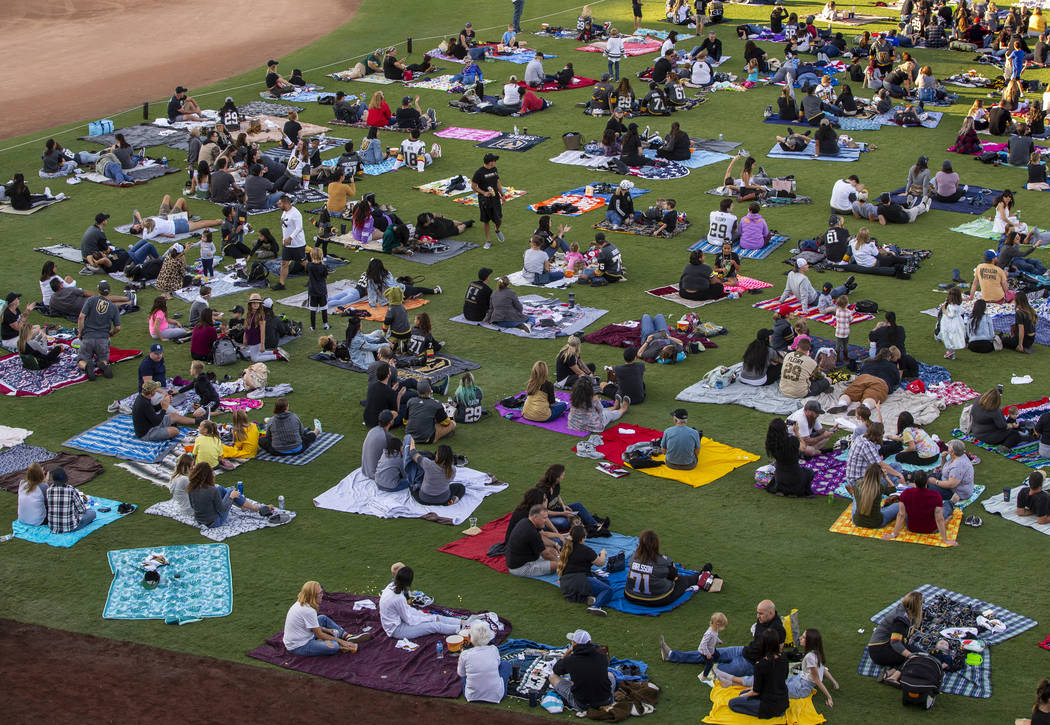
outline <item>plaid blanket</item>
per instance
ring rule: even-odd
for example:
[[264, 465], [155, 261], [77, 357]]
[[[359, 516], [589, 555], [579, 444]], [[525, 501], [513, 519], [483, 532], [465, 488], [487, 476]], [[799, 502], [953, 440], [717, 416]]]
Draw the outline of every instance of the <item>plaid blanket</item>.
[[256, 513], [235, 506], [230, 508], [228, 517], [224, 525], [210, 528], [197, 523], [194, 517], [182, 515], [172, 498], [158, 503], [145, 510], [146, 514], [161, 516], [198, 529], [204, 537], [217, 542], [243, 533], [290, 523], [296, 516], [295, 512], [281, 511], [285, 515], [272, 519], [264, 518]]
[[[64, 446], [96, 454], [137, 461], [150, 462], [160, 461], [178, 444], [178, 440], [155, 442], [143, 441], [135, 436], [131, 415], [117, 415], [65, 441]], [[183, 436], [190, 432], [190, 428], [179, 428]]]
[[[43, 370], [25, 370], [19, 355], [13, 354], [0, 358], [0, 394], [22, 397], [39, 397], [64, 387], [86, 381], [88, 376], [77, 367], [77, 351], [67, 345], [62, 351], [57, 362]], [[141, 350], [124, 350], [111, 347], [109, 362], [113, 364], [141, 356]]]
[[952, 405], [961, 404], [970, 400], [977, 398], [980, 394], [962, 381], [936, 383], [928, 386], [926, 391], [945, 401], [946, 405]]
[[[527, 194], [527, 191], [518, 189], [510, 186], [504, 186], [504, 203], [511, 200], [518, 198]], [[459, 196], [452, 201], [468, 206], [478, 206], [478, 197], [476, 192], [473, 192], [465, 196]]]
[[[778, 297], [756, 303], [751, 305], [755, 308], [771, 311], [775, 311], [785, 304], [792, 306], [792, 315], [798, 315], [801, 307], [796, 298], [792, 296], [782, 303]], [[806, 318], [825, 323], [834, 326], [834, 314], [825, 314], [814, 308], [805, 315]], [[855, 305], [850, 305], [849, 309], [853, 312], [852, 324], [873, 319], [873, 314], [855, 312]]]
[[314, 443], [309, 446], [305, 451], [291, 455], [274, 455], [260, 449], [255, 460], [260, 460], [298, 466], [307, 465], [315, 460], [344, 437], [340, 434], [328, 432], [322, 432]]
[[[660, 225], [659, 221], [646, 219], [641, 222], [635, 223], [625, 227], [616, 228], [607, 220], [603, 220], [593, 225], [592, 228], [608, 232], [629, 235], [652, 237], [655, 236], [655, 231]], [[662, 235], [661, 238], [665, 238], [679, 236], [689, 229], [691, 223], [687, 220], [680, 220], [676, 226], [675, 231], [668, 235]]]

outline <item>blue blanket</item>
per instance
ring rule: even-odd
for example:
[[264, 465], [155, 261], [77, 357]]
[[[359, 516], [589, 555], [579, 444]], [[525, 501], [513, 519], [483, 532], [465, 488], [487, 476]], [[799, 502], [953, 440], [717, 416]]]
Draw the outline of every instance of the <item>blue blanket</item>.
[[[732, 156], [722, 153], [707, 151], [697, 149], [693, 151], [690, 158], [685, 160], [681, 160], [674, 162], [689, 168], [699, 168], [724, 161], [730, 160]], [[656, 150], [652, 149], [645, 149], [642, 154], [647, 158], [656, 159]]]
[[[622, 681], [643, 681], [649, 679], [647, 673], [648, 665], [643, 661], [610, 657], [608, 669], [616, 678], [618, 683]], [[549, 651], [563, 649], [568, 643], [561, 647], [540, 643], [526, 639], [512, 638], [506, 640], [498, 646], [501, 659], [509, 659], [527, 649], [533, 649]], [[641, 674], [624, 674], [625, 668], [636, 668]]]
[[151, 442], [138, 439], [135, 434], [131, 415], [117, 415], [64, 442], [64, 446], [92, 453], [143, 462], [154, 463], [164, 458], [185, 434], [190, 432], [191, 428], [180, 428], [180, 435], [171, 441]]
[[[225, 543], [188, 546], [171, 546], [109, 551], [108, 558], [113, 577], [102, 618], [139, 620], [150, 619], [162, 619], [170, 623], [188, 623], [208, 617], [222, 617], [231, 614], [233, 601], [232, 578], [228, 547]], [[145, 572], [140, 563], [153, 553], [162, 554], [170, 563], [157, 569], [161, 577], [159, 585], [153, 589], [146, 589], [142, 584]]]
[[[54, 547], [67, 548], [71, 547], [81, 539], [106, 525], [125, 516], [116, 512], [120, 502], [102, 498], [92, 497], [92, 506], [96, 511], [96, 519], [84, 528], [77, 531], [60, 534], [53, 533], [47, 525], [35, 526], [29, 526], [17, 520], [12, 525], [14, 537], [34, 543], [42, 543]], [[101, 508], [110, 508], [106, 513], [97, 510]]]
[[364, 165], [361, 167], [364, 174], [374, 176], [381, 175], [385, 173], [394, 171], [398, 168], [397, 160], [393, 158], [389, 158], [377, 164]]
[[[738, 243], [733, 245], [733, 251], [742, 259], [751, 259], [755, 260], [767, 258], [775, 250], [789, 240], [789, 236], [776, 234], [772, 236], [767, 244], [759, 249], [742, 249]], [[721, 244], [710, 243], [704, 238], [689, 247], [687, 251], [695, 251], [700, 250], [707, 254], [715, 254], [721, 252]]]
[[773, 147], [767, 154], [768, 157], [773, 158], [828, 161], [837, 162], [851, 162], [859, 160], [861, 153], [861, 149], [857, 148], [846, 148], [840, 147], [840, 152], [836, 155], [821, 155], [814, 157], [811, 151], [807, 150], [795, 152], [787, 152], [780, 148], [779, 144], [774, 143]]
[[[980, 189], [984, 187], [975, 187], [975, 193], [965, 195], [955, 202], [949, 203], [940, 202], [936, 198], [932, 198], [931, 209], [941, 210], [962, 213], [972, 215], [980, 215], [992, 208], [995, 200], [1002, 191], [993, 189], [983, 189], [983, 199], [979, 199], [976, 189]], [[904, 186], [891, 192], [892, 200], [903, 205], [906, 200]]]
[[[612, 598], [606, 606], [625, 613], [653, 616], [672, 610], [689, 600], [695, 593], [690, 591], [685, 592], [680, 598], [670, 604], [659, 607], [648, 607], [635, 604], [627, 600], [624, 595], [627, 576], [626, 569], [618, 572], [611, 572], [605, 580], [610, 586], [613, 593]], [[599, 550], [604, 548], [610, 558], [622, 551], [628, 561], [637, 547], [638, 541], [636, 537], [613, 533], [608, 537], [591, 542]], [[557, 574], [553, 574], [531, 577], [559, 587]], [[693, 571], [679, 567], [680, 573], [689, 574]]]
[[[650, 189], [643, 189], [635, 187], [635, 188], [630, 189], [630, 197], [633, 199], [644, 194], [649, 193]], [[563, 192], [567, 195], [584, 195], [586, 191], [586, 185]], [[605, 199], [607, 202], [611, 199], [612, 193], [602, 193], [594, 192], [592, 196]]]

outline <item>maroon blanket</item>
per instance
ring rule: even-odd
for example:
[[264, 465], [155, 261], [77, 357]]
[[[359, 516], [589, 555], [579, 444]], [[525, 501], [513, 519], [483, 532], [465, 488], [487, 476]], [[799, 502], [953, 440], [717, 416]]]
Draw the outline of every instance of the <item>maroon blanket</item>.
[[[584, 336], [584, 340], [589, 343], [610, 345], [615, 347], [640, 346], [640, 326], [631, 327], [617, 324], [611, 324]], [[671, 335], [686, 345], [692, 341], [701, 343], [705, 349], [712, 349], [718, 347], [715, 343], [700, 335], [689, 336], [674, 330], [670, 330]]]
[[[281, 631], [269, 639], [264, 644], [246, 654], [251, 657], [282, 667], [378, 690], [424, 696], [458, 698], [463, 691], [457, 672], [458, 658], [448, 655], [442, 660], [436, 659], [435, 645], [443, 636], [433, 635], [412, 640], [421, 646], [414, 652], [397, 649], [395, 640], [386, 636], [381, 627], [378, 609], [353, 610], [354, 602], [368, 599], [378, 605], [378, 597], [325, 592], [319, 612], [330, 617], [351, 634], [360, 632], [364, 626], [372, 626], [373, 639], [360, 644], [358, 653], [310, 657], [289, 654], [283, 644]], [[431, 607], [426, 610], [450, 616], [469, 615], [469, 611]], [[497, 644], [507, 637], [511, 629], [510, 622], [500, 618], [504, 628], [491, 642]]]

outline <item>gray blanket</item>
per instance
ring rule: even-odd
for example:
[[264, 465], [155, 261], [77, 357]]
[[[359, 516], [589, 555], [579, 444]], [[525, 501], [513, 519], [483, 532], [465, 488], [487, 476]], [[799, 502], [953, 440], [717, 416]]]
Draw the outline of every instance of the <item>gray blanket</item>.
[[148, 123], [141, 124], [120, 129], [111, 134], [79, 137], [79, 140], [92, 142], [107, 146], [114, 145], [116, 133], [123, 134], [129, 145], [136, 149], [140, 149], [144, 147], [165, 146], [177, 147], [171, 144], [181, 142], [183, 150], [188, 148], [189, 131], [181, 129], [175, 129], [158, 126]]

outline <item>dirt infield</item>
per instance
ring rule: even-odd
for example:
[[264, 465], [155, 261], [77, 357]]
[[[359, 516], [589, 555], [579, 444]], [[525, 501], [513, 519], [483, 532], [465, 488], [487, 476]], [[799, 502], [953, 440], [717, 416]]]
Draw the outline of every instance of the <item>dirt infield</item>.
[[[58, 0], [49, 3], [37, 0], [5, 0], [0, 18], [0, 43], [9, 61], [9, 72], [0, 75], [0, 98], [4, 98], [4, 111], [0, 116], [0, 138], [7, 138], [83, 119], [92, 119], [170, 95], [176, 84], [194, 89], [263, 66], [269, 57], [280, 58], [311, 42], [351, 19], [361, 0], [298, 0], [292, 12], [266, 12], [267, 5], [253, 0], [224, 0], [219, 4], [206, 0]], [[164, 108], [151, 105], [151, 117], [163, 115]], [[281, 66], [286, 77], [293, 68]]]
[[44, 721], [51, 725], [70, 723], [221, 723], [250, 722], [254, 723], [321, 722], [337, 716], [361, 725], [397, 722], [434, 724], [482, 720], [488, 725], [530, 725], [540, 722], [539, 718], [456, 702], [380, 692], [324, 679], [175, 652], [0, 619], [0, 706], [5, 722], [15, 724]]

